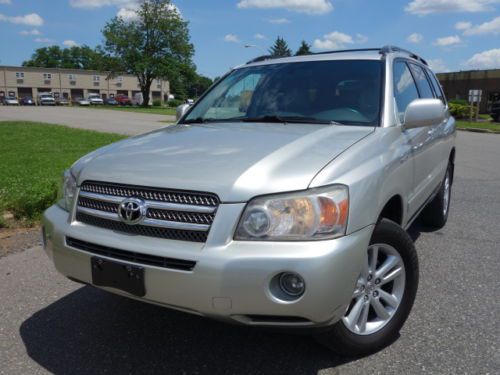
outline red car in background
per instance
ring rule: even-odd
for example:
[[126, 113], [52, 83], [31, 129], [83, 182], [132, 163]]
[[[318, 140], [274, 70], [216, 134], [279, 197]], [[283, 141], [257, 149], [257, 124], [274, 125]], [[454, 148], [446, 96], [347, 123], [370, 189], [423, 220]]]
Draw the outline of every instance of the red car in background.
[[131, 100], [130, 99], [127, 95], [116, 95], [114, 99], [118, 102], [118, 104], [123, 106], [126, 105], [131, 106], [132, 104]]

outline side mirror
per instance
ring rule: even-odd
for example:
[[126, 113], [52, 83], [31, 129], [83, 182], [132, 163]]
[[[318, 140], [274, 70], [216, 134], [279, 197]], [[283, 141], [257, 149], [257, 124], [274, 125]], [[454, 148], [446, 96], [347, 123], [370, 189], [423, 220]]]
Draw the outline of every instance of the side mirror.
[[445, 105], [438, 99], [416, 99], [409, 104], [405, 112], [404, 123], [404, 129], [409, 129], [441, 124], [445, 118]]
[[188, 104], [181, 104], [183, 105], [179, 105], [176, 109], [176, 119], [178, 120], [187, 112], [190, 107], [190, 105]]

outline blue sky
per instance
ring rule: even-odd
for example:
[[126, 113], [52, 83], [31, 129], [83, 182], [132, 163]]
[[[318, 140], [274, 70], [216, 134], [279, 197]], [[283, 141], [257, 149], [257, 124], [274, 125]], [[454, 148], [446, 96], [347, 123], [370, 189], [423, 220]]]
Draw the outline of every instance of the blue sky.
[[[264, 53], [278, 35], [284, 37], [295, 51], [303, 39], [313, 45], [315, 51], [334, 49], [374, 47], [391, 44], [410, 49], [428, 60], [435, 71], [451, 71], [500, 67], [500, 0], [214, 0], [175, 0], [174, 4], [189, 23], [191, 38], [196, 50], [195, 61], [199, 72], [212, 78], [222, 74], [231, 67]], [[20, 65], [37, 48], [54, 44], [65, 46], [86, 44], [92, 47], [102, 42], [101, 30], [107, 20], [119, 14], [124, 17], [132, 17], [138, 0], [0, 0], [0, 65]], [[257, 47], [245, 48], [246, 43]]]

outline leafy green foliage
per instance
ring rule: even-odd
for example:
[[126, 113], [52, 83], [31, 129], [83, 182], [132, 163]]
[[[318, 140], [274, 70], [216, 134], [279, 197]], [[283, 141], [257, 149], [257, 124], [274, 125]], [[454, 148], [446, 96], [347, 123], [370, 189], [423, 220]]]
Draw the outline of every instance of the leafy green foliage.
[[120, 17], [113, 18], [106, 24], [103, 30], [105, 41], [104, 48], [111, 56], [121, 61], [126, 72], [137, 76], [144, 100], [144, 106], [148, 106], [150, 86], [154, 78], [164, 78], [169, 80], [172, 87], [182, 87], [182, 79], [188, 79], [195, 74], [195, 68], [192, 59], [194, 48], [190, 41], [188, 23], [182, 19], [178, 11], [172, 4], [170, 0], [146, 0], [141, 2], [137, 12], [137, 17], [130, 20], [126, 20]]
[[292, 55], [292, 52], [287, 43], [283, 38], [279, 37], [278, 36], [274, 44], [269, 50], [270, 55], [274, 57], [288, 57]]
[[22, 66], [33, 67], [58, 68], [77, 69], [108, 71], [113, 71], [119, 69], [120, 63], [116, 59], [106, 55], [100, 46], [94, 49], [87, 46], [77, 46], [69, 48], [61, 48], [57, 45], [37, 49], [32, 55], [31, 59], [23, 62]]
[[458, 104], [451, 102], [449, 102], [449, 108], [451, 115], [458, 119], [464, 118], [468, 118], [470, 115], [471, 110], [471, 106], [469, 105]]
[[452, 100], [448, 100], [448, 103], [463, 105], [469, 105], [468, 101], [464, 99], [450, 99]]
[[116, 134], [101, 133], [69, 128], [63, 126], [25, 122], [0, 122], [0, 153], [2, 157], [0, 161], [0, 218], [4, 211], [11, 211], [16, 219], [30, 221], [36, 220], [46, 208], [55, 202], [59, 182], [63, 171], [79, 158], [93, 150], [123, 138], [124, 137]]
[[303, 40], [299, 48], [295, 54], [297, 56], [304, 55], [308, 55], [312, 53], [311, 51], [311, 47], [307, 42]]

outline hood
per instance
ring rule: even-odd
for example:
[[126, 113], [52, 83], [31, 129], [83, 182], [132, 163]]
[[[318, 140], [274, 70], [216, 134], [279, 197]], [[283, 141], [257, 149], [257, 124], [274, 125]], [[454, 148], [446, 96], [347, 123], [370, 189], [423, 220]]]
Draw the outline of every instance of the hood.
[[170, 126], [147, 134], [127, 139], [100, 149], [80, 159], [72, 168], [79, 184], [86, 180], [90, 180], [155, 187], [208, 192], [216, 193], [223, 202], [244, 202], [255, 196], [273, 193], [306, 189], [313, 178], [324, 166], [350, 146], [372, 132], [373, 127], [291, 124], [221, 123], [215, 124]]

